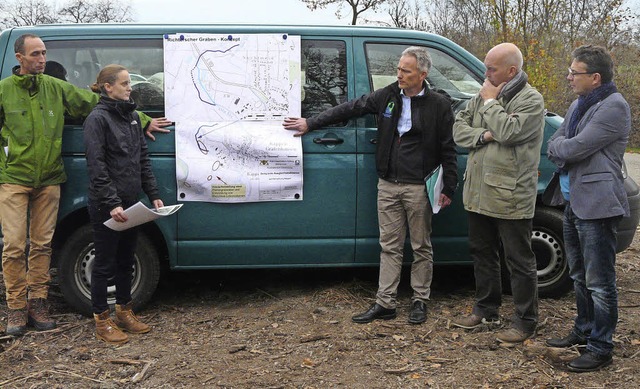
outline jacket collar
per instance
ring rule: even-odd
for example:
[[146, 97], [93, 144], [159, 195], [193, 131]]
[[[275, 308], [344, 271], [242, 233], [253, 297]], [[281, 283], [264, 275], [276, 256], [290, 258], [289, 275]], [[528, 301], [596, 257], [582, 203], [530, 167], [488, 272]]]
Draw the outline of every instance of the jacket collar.
[[35, 95], [39, 91], [39, 86], [43, 77], [42, 74], [24, 74], [26, 75], [19, 74], [20, 66], [16, 66], [12, 69], [14, 82], [20, 87], [24, 89], [28, 90], [31, 96]]

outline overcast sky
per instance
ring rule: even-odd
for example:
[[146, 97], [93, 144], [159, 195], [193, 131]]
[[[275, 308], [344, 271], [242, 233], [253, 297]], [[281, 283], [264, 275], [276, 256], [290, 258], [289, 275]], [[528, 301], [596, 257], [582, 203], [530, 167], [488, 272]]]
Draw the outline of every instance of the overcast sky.
[[[343, 7], [345, 17], [339, 19], [335, 16], [336, 6], [322, 10], [310, 11], [301, 0], [144, 0], [132, 0], [131, 3], [136, 15], [136, 21], [142, 23], [249, 23], [272, 24], [321, 25], [346, 25], [351, 23], [351, 12]], [[384, 15], [377, 16], [372, 13], [366, 13], [367, 18], [383, 19]]]

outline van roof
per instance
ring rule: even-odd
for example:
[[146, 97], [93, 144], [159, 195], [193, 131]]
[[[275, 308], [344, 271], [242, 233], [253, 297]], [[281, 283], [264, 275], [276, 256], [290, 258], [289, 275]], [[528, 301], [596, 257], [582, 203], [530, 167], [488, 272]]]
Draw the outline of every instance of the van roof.
[[438, 41], [447, 39], [435, 34], [420, 31], [389, 27], [363, 26], [293, 25], [221, 24], [146, 24], [124, 23], [120, 24], [108, 23], [93, 23], [89, 24], [55, 24], [17, 27], [7, 30], [13, 30], [12, 34], [20, 35], [28, 32], [43, 36], [64, 34], [81, 29], [83, 33], [108, 34], [139, 34], [190, 33], [224, 33], [228, 31], [235, 33], [289, 33], [299, 35], [323, 35], [352, 37], [363, 36], [398, 37], [409, 38], [413, 37]]

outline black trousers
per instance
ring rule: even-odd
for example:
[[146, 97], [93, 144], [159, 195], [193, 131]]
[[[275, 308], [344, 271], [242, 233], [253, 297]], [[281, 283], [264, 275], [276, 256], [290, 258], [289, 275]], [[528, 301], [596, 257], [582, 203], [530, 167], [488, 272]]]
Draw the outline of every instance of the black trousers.
[[[110, 308], [107, 302], [107, 290], [109, 286], [115, 286], [116, 304], [128, 304], [131, 300], [131, 286], [134, 260], [137, 238], [137, 227], [118, 232], [106, 227], [103, 223], [110, 218], [110, 210], [101, 209], [90, 202], [88, 208], [94, 234], [95, 256], [91, 273], [91, 296], [93, 313], [99, 314]], [[130, 205], [126, 204], [125, 209]]]
[[507, 220], [495, 218], [475, 213], [469, 211], [469, 240], [470, 252], [474, 265], [476, 288], [476, 303], [473, 310], [474, 314], [488, 319], [497, 317], [502, 300], [501, 268], [499, 252], [501, 242], [504, 251], [506, 263], [511, 273], [510, 282], [515, 308], [515, 313], [512, 319], [512, 326], [524, 332], [530, 333], [534, 331], [537, 325], [538, 315], [537, 268], [535, 256], [531, 247], [532, 219]]

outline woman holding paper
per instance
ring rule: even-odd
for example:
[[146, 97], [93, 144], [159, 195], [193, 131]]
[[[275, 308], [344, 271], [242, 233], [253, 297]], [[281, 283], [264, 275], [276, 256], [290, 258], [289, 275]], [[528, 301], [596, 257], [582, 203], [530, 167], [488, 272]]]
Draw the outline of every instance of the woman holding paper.
[[[99, 72], [96, 83], [91, 86], [92, 91], [100, 94], [100, 101], [84, 122], [84, 140], [89, 179], [88, 209], [94, 233], [95, 255], [91, 277], [91, 295], [97, 338], [109, 343], [120, 344], [128, 341], [128, 336], [123, 331], [131, 333], [145, 333], [150, 331], [150, 327], [140, 321], [132, 311], [131, 284], [137, 235], [136, 227], [121, 231], [115, 231], [102, 224], [111, 218], [120, 223], [127, 220], [124, 210], [136, 203], [140, 192], [144, 191], [156, 209], [163, 206], [152, 170], [146, 143], [135, 103], [130, 99], [131, 83], [127, 69], [119, 65], [108, 65]], [[109, 278], [114, 278], [116, 290], [116, 320], [111, 319], [109, 306], [107, 302], [107, 287]]]

